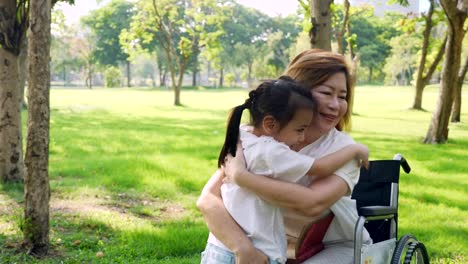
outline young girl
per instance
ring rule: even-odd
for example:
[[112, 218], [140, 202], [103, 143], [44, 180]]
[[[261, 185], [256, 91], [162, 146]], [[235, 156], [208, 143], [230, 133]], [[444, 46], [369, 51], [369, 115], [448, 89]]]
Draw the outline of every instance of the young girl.
[[[290, 148], [304, 140], [304, 134], [312, 119], [315, 107], [310, 93], [288, 77], [282, 77], [278, 80], [265, 81], [254, 90], [249, 93], [249, 97], [245, 103], [234, 108], [229, 118], [225, 141], [218, 159], [218, 166], [223, 166], [225, 157], [229, 154], [235, 156], [238, 138], [240, 137], [248, 169], [256, 174], [265, 175], [284, 181], [295, 182], [304, 175], [308, 175], [318, 178], [329, 176], [353, 158], [358, 158], [367, 164], [368, 154], [368, 148], [360, 144], [353, 144], [322, 158], [315, 160], [308, 156], [297, 153]], [[221, 188], [222, 197], [226, 208], [235, 221], [239, 224], [252, 241], [255, 247], [260, 250], [270, 258], [270, 263], [286, 263], [286, 239], [281, 209], [268, 203], [252, 193], [232, 183], [226, 182]], [[214, 236], [210, 233], [207, 246], [202, 255], [202, 263], [235, 263], [234, 254]], [[241, 121], [242, 113], [247, 108], [250, 113], [250, 126], [239, 126]]]

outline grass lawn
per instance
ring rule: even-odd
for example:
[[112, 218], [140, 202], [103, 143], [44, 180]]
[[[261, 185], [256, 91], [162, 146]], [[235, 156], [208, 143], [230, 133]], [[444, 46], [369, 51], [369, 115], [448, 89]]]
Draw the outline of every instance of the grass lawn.
[[[223, 140], [228, 109], [244, 101], [246, 90], [184, 90], [181, 95], [182, 107], [173, 106], [173, 93], [168, 90], [126, 89], [51, 89], [50, 172], [51, 198], [50, 224], [51, 255], [45, 259], [35, 260], [27, 255], [21, 245], [22, 234], [19, 227], [22, 220], [23, 186], [19, 184], [0, 184], [0, 263], [199, 263], [199, 254], [204, 248], [208, 233], [202, 217], [195, 207], [195, 202], [204, 184], [216, 167], [217, 157]], [[388, 87], [366, 86], [357, 88], [351, 136], [370, 147], [372, 159], [392, 158], [395, 153], [403, 153], [412, 167], [411, 175], [402, 174], [400, 189], [399, 234], [412, 233], [427, 245], [432, 263], [468, 263], [468, 103], [463, 104], [461, 123], [450, 125], [449, 142], [443, 145], [425, 145], [420, 143], [427, 130], [438, 95], [437, 87], [428, 87], [424, 94], [423, 105], [427, 111], [408, 111], [413, 99], [413, 89], [409, 87]], [[464, 89], [463, 99], [468, 99], [468, 91]]]

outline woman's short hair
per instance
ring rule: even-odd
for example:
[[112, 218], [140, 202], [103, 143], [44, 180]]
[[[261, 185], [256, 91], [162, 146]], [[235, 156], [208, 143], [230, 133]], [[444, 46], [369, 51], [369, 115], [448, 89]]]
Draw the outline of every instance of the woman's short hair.
[[289, 64], [284, 74], [299, 82], [306, 88], [312, 89], [324, 83], [333, 75], [341, 72], [345, 74], [347, 91], [346, 100], [348, 103], [348, 107], [347, 111], [336, 127], [339, 130], [349, 130], [351, 126], [351, 111], [354, 88], [351, 79], [349, 67], [344, 56], [338, 53], [331, 52], [318, 49], [310, 49], [298, 54]]

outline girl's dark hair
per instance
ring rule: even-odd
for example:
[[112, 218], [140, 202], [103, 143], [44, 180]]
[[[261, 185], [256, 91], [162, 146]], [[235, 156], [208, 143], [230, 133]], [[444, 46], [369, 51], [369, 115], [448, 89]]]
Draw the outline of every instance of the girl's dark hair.
[[281, 129], [294, 117], [294, 115], [298, 109], [306, 109], [315, 110], [315, 105], [311, 93], [297, 82], [287, 76], [282, 76], [277, 80], [267, 80], [261, 83], [256, 89], [249, 92], [249, 97], [243, 104], [233, 108], [228, 119], [226, 135], [225, 140], [218, 159], [218, 167], [223, 166], [225, 157], [229, 154], [235, 157], [237, 143], [239, 138], [239, 128], [242, 116], [243, 110], [248, 109], [250, 113], [250, 124], [257, 128], [262, 124], [263, 118], [269, 115], [279, 122]]

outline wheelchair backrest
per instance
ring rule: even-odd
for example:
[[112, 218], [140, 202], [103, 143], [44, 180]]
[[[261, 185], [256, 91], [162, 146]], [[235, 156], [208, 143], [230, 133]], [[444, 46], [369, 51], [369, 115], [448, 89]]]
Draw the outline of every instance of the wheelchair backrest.
[[[370, 161], [369, 169], [361, 168], [359, 182], [355, 187], [352, 194], [352, 198], [356, 200], [357, 209], [364, 206], [394, 206], [398, 208], [398, 186], [400, 171], [400, 166], [403, 161], [407, 167], [406, 160], [403, 159], [399, 160], [382, 160]], [[389, 221], [382, 220], [380, 221], [372, 221], [366, 224], [365, 226], [375, 243], [389, 239], [391, 230]], [[398, 219], [396, 214], [395, 219], [395, 225]]]

